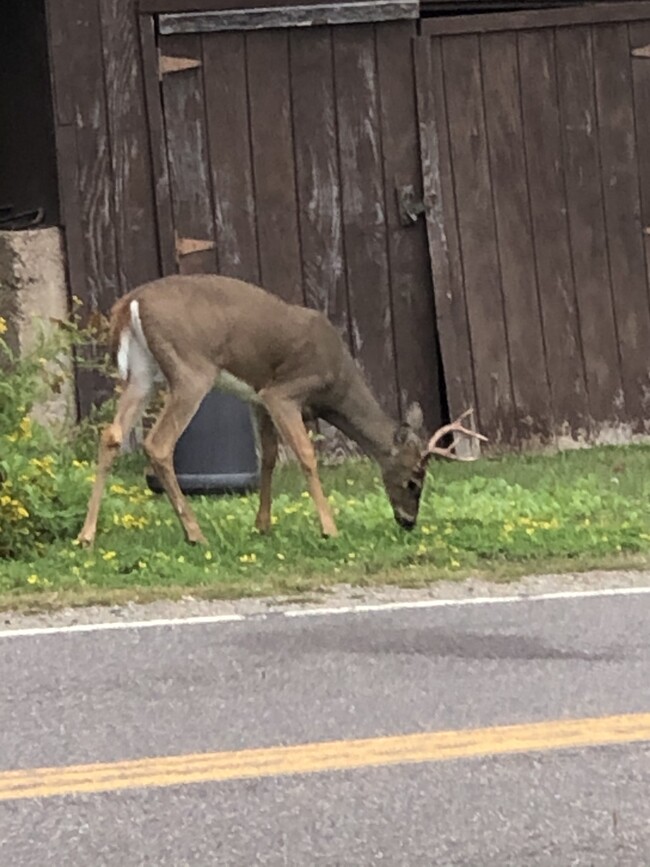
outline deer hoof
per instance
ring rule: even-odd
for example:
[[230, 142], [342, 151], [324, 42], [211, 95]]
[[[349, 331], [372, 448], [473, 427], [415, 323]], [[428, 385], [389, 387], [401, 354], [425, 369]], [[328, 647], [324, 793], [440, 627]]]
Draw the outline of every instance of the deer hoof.
[[322, 538], [327, 539], [332, 538], [336, 538], [338, 535], [338, 531], [336, 527], [325, 529], [322, 530]]
[[91, 547], [95, 540], [95, 533], [82, 530], [77, 537], [77, 541], [81, 547]]
[[199, 529], [198, 531], [187, 534], [187, 542], [192, 545], [206, 545], [208, 544], [207, 540], [203, 534]]

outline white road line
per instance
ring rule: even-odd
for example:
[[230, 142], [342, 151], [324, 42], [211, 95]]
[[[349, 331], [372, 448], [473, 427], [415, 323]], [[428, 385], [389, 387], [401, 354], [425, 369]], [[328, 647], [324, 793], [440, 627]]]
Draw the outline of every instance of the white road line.
[[176, 626], [210, 624], [224, 622], [235, 622], [250, 619], [246, 616], [234, 614], [222, 615], [199, 616], [184, 618], [155, 619], [140, 621], [124, 621], [77, 624], [55, 627], [37, 627], [21, 629], [8, 629], [0, 630], [0, 638], [25, 637], [44, 635], [70, 633], [83, 633], [159, 627], [172, 627]]
[[609, 597], [644, 595], [650, 594], [650, 586], [641, 586], [580, 591], [565, 591], [548, 593], [494, 597], [476, 597], [456, 599], [437, 599], [369, 604], [334, 607], [317, 607], [301, 609], [273, 609], [268, 612], [248, 615], [234, 614], [214, 615], [133, 621], [105, 622], [52, 627], [37, 627], [21, 629], [0, 629], [0, 639], [48, 635], [86, 633], [133, 629], [162, 628], [260, 620], [278, 616], [293, 618], [343, 615], [412, 610], [521, 603], [547, 601], [591, 599]]

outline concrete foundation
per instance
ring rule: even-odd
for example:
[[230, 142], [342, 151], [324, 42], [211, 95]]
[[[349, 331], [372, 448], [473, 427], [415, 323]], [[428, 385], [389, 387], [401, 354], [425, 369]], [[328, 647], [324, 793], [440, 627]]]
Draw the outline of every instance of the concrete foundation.
[[[22, 355], [37, 347], [41, 335], [51, 334], [56, 327], [55, 321], [68, 320], [68, 304], [62, 233], [57, 227], [19, 231], [0, 231], [0, 314], [7, 322], [7, 331], [4, 336], [12, 350]], [[63, 424], [76, 421], [76, 411], [73, 364], [71, 357], [60, 357], [50, 366], [50, 372], [63, 374], [60, 389], [50, 393], [34, 408], [33, 416], [40, 421], [50, 424]]]

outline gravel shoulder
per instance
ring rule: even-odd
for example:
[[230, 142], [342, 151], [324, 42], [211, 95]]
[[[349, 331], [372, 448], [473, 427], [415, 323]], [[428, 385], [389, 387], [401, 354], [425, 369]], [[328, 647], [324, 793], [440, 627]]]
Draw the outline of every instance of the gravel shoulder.
[[233, 600], [201, 600], [188, 596], [179, 601], [161, 600], [145, 604], [129, 603], [124, 605], [65, 608], [57, 611], [30, 614], [8, 611], [0, 612], [0, 632], [35, 628], [60, 627], [82, 624], [141, 621], [226, 615], [257, 616], [297, 608], [313, 609], [347, 607], [428, 600], [456, 600], [486, 597], [522, 597], [561, 592], [600, 591], [610, 589], [650, 587], [650, 571], [622, 570], [596, 570], [591, 572], [532, 575], [506, 582], [501, 582], [472, 578], [456, 581], [436, 581], [426, 588], [410, 589], [393, 586], [381, 586], [365, 588], [343, 584], [334, 586], [326, 592], [312, 593], [305, 596], [279, 596]]

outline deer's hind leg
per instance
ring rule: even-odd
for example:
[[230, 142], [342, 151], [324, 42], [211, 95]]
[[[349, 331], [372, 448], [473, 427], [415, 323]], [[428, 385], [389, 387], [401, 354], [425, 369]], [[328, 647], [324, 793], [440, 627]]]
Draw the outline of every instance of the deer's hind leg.
[[271, 527], [272, 478], [278, 455], [278, 439], [276, 429], [268, 412], [263, 407], [257, 406], [256, 411], [258, 423], [261, 452], [261, 469], [260, 484], [259, 507], [255, 522], [256, 528], [262, 533], [268, 533]]
[[144, 442], [144, 449], [151, 462], [152, 467], [165, 491], [183, 528], [187, 541], [191, 543], [205, 543], [206, 541], [193, 511], [182, 492], [178, 483], [173, 464], [174, 449], [179, 438], [198, 409], [201, 402], [212, 387], [215, 377], [214, 372], [188, 371], [186, 375], [176, 377], [170, 387], [164, 406], [155, 423]]
[[91, 545], [95, 539], [100, 506], [108, 474], [125, 440], [142, 415], [151, 390], [151, 383], [139, 378], [135, 378], [128, 382], [118, 401], [116, 414], [113, 421], [102, 431], [95, 477], [84, 524], [77, 538], [82, 545]]

